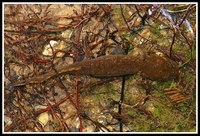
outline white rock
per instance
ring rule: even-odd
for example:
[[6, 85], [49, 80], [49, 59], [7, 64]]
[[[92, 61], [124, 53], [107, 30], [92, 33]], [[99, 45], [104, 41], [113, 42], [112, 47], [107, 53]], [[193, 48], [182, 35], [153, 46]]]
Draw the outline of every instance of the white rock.
[[47, 112], [40, 114], [37, 120], [38, 120], [43, 127], [46, 125], [49, 120], [49, 116]]
[[[37, 118], [37, 119], [43, 127], [46, 125], [49, 120], [49, 116], [47, 112], [43, 112], [45, 113], [41, 113]], [[43, 109], [44, 109], [48, 106], [38, 105], [35, 107], [36, 112], [37, 111]]]
[[89, 126], [88, 126], [82, 130], [84, 131], [82, 132], [94, 132], [95, 130], [95, 126], [91, 125]]
[[11, 118], [5, 115], [4, 114], [4, 118], [5, 126], [10, 126], [8, 125], [12, 124]]

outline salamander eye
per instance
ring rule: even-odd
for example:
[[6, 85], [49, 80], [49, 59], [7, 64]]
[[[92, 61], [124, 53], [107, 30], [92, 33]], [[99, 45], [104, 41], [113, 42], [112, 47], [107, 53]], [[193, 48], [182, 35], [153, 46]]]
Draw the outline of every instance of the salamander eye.
[[176, 67], [175, 63], [174, 63], [170, 60], [168, 60], [168, 64], [169, 62], [172, 67]]
[[168, 77], [166, 78], [165, 78], [161, 81], [167, 81], [171, 78]]

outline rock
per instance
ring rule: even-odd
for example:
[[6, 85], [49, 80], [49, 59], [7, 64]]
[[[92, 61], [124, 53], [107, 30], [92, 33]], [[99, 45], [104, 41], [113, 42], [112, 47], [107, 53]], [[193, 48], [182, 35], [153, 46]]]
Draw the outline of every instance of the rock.
[[[37, 118], [37, 119], [43, 127], [46, 125], [49, 120], [49, 116], [47, 112], [43, 112], [45, 113], [41, 113]], [[47, 106], [39, 105], [38, 104], [35, 108], [36, 111], [47, 108]]]
[[94, 132], [96, 127], [93, 125], [89, 125], [91, 126], [87, 126], [87, 127], [83, 129], [83, 132]]
[[5, 123], [4, 127], [8, 126], [12, 124], [12, 122], [11, 118], [5, 115], [4, 116], [4, 125]]

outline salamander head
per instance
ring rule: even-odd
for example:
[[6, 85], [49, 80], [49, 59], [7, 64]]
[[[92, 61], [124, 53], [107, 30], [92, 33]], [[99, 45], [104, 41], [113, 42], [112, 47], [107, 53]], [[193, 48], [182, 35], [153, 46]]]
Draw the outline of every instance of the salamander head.
[[142, 71], [142, 76], [146, 77], [152, 80], [159, 80], [163, 81], [178, 78], [179, 68], [177, 63], [173, 61], [168, 58], [163, 57], [155, 55], [150, 55], [145, 59], [144, 64], [141, 71]]

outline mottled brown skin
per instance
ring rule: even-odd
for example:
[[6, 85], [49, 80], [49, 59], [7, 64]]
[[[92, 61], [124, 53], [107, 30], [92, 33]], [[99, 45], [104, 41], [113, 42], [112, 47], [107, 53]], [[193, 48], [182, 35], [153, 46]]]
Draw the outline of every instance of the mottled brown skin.
[[[74, 74], [85, 75], [89, 75], [97, 77], [110, 77], [117, 76], [132, 75], [137, 73], [140, 72], [142, 76], [143, 76], [152, 80], [164, 80], [173, 79], [177, 77], [179, 68], [177, 63], [169, 59], [170, 58], [163, 57], [156, 55], [149, 55], [144, 57], [140, 56], [124, 55], [112, 55], [108, 56], [105, 56], [89, 60], [86, 60], [57, 68], [56, 71], [60, 74]], [[56, 74], [55, 70], [53, 70], [49, 72], [40, 76], [35, 77], [22, 81], [17, 82], [12, 84], [11, 86], [20, 86], [32, 83], [39, 83], [44, 81], [56, 75]]]
[[157, 56], [155, 55], [149, 55], [151, 56], [147, 56], [145, 60], [141, 69], [142, 73], [142, 76], [146, 77], [152, 80], [162, 80], [175, 79], [178, 75], [179, 68], [177, 63], [169, 59], [169, 58]]

